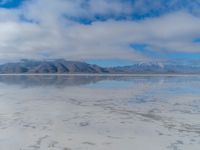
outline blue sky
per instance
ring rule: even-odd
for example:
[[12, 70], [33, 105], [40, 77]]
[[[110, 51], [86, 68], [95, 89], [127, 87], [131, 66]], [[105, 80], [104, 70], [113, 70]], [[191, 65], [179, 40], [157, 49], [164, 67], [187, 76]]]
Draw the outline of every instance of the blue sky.
[[25, 0], [0, 0], [0, 7], [8, 9], [12, 9], [15, 8], [20, 7]]
[[200, 0], [154, 0], [84, 0], [58, 0], [54, 1], [44, 0], [0, 0], [0, 57], [1, 61], [14, 61], [26, 58], [29, 59], [49, 59], [64, 58], [70, 60], [75, 60], [84, 61], [97, 64], [104, 66], [129, 65], [139, 62], [175, 62], [180, 64], [187, 63], [191, 64], [200, 60]]

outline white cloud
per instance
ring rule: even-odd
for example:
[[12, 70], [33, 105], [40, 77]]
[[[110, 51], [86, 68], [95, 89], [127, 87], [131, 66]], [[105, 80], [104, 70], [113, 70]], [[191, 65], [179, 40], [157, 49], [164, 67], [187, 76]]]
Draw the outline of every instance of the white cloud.
[[[91, 0], [85, 7], [82, 0], [58, 0], [54, 1], [44, 0], [36, 0], [32, 1], [28, 1], [21, 7], [17, 9], [0, 9], [0, 58], [14, 59], [29, 58], [46, 58], [48, 55], [51, 58], [62, 58], [78, 60], [93, 59], [111, 59], [116, 58], [134, 60], [146, 60], [151, 59], [129, 47], [130, 44], [135, 43], [143, 43], [158, 51], [164, 51], [195, 52], [200, 52], [200, 45], [191, 41], [195, 38], [200, 37], [200, 19], [191, 15], [186, 12], [180, 12], [172, 13], [155, 18], [149, 18], [139, 21], [126, 21], [124, 20], [118, 21], [110, 19], [106, 21], [95, 21], [90, 25], [86, 25], [70, 20], [69, 17], [88, 17], [93, 18], [95, 14], [112, 14], [114, 15], [126, 13], [131, 13], [131, 9], [127, 5], [128, 3], [121, 4], [118, 0], [114, 2], [114, 5], [108, 5], [108, 0], [97, 1]], [[21, 20], [22, 15], [26, 21]]]

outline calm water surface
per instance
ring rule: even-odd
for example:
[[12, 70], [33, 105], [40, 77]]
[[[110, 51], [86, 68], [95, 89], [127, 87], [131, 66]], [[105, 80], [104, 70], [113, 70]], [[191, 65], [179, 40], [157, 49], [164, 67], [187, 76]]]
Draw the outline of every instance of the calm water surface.
[[180, 76], [176, 77], [158, 76], [148, 76], [144, 77], [140, 76], [131, 77], [94, 76], [0, 76], [0, 150], [134, 150], [199, 150], [200, 146], [200, 77], [196, 76]]

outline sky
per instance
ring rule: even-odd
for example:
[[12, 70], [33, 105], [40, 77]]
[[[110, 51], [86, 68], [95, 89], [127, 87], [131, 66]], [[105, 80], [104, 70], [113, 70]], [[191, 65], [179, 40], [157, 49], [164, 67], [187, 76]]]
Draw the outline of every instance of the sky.
[[110, 0], [0, 0], [0, 62], [17, 61], [21, 59], [37, 59], [42, 60], [63, 58], [67, 60], [85, 61], [90, 63], [94, 63], [103, 66], [121, 66], [141, 62], [177, 63], [181, 64], [186, 63], [191, 64], [200, 62], [200, 0]]

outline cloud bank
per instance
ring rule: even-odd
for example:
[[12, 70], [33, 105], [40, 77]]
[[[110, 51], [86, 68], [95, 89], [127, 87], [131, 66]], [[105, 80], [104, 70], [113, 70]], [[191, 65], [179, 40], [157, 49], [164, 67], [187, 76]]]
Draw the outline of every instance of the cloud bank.
[[[171, 0], [167, 3], [161, 0], [154, 2], [147, 0], [138, 0], [134, 1], [128, 0], [123, 1], [121, 0], [57, 0], [53, 1], [45, 0], [29, 0], [23, 1], [20, 6], [7, 9], [8, 8], [0, 7], [0, 59], [16, 60], [24, 58], [35, 59], [46, 59], [63, 58], [73, 60], [109, 59], [122, 59], [134, 61], [147, 61], [156, 59], [146, 54], [149, 49], [154, 53], [195, 53], [200, 54], [200, 44], [198, 40], [200, 37], [200, 20], [198, 13], [197, 1], [190, 2], [184, 1], [189, 4], [185, 8], [183, 1]], [[135, 49], [129, 45], [142, 44], [146, 45], [144, 50]], [[3, 1], [0, 3], [5, 3], [8, 1]], [[164, 9], [165, 5], [169, 9]]]

